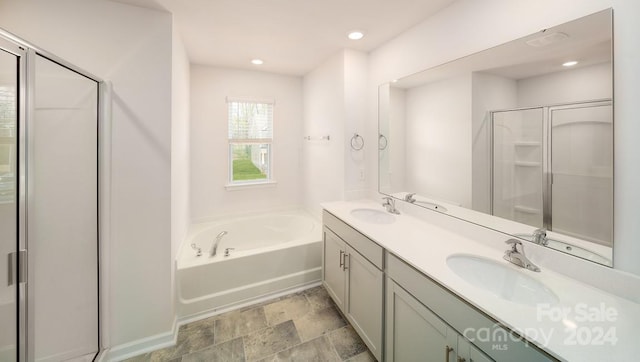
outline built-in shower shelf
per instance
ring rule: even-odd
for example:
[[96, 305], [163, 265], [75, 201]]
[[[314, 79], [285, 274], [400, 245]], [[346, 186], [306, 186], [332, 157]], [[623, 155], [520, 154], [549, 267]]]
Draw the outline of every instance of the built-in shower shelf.
[[512, 143], [517, 147], [537, 147], [541, 146], [541, 143], [536, 141], [519, 141]]
[[529, 207], [520, 205], [515, 205], [514, 208], [514, 210], [522, 213], [531, 214], [541, 214], [541, 210], [536, 208]]
[[514, 164], [515, 166], [524, 167], [539, 167], [541, 166], [541, 162], [525, 161], [515, 161]]

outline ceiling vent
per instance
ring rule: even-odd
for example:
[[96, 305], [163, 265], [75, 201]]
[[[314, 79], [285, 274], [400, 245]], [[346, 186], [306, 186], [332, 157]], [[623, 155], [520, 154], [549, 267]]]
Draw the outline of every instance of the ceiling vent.
[[561, 32], [555, 32], [557, 33], [545, 34], [536, 38], [526, 41], [529, 46], [536, 47], [541, 47], [545, 46], [562, 41], [563, 40], [569, 38], [569, 35]]

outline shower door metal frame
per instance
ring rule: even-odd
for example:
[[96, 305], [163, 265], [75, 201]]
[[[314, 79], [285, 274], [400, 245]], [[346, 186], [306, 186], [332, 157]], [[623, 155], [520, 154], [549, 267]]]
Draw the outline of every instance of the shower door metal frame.
[[536, 109], [542, 109], [543, 134], [541, 142], [542, 152], [542, 206], [543, 228], [547, 230], [552, 230], [552, 187], [553, 183], [552, 162], [552, 112], [556, 110], [584, 108], [595, 107], [609, 105], [613, 106], [613, 99], [595, 99], [583, 101], [541, 106], [537, 106], [497, 110], [489, 111], [491, 132], [489, 132], [489, 140], [490, 148], [489, 152], [490, 162], [490, 209], [491, 215], [494, 215], [494, 187], [495, 177], [494, 172], [495, 156], [494, 149], [495, 145], [494, 130], [494, 114], [515, 111], [522, 111]]
[[26, 170], [21, 160], [25, 153], [26, 135], [25, 125], [26, 115], [26, 68], [27, 50], [12, 39], [5, 37], [0, 32], [0, 49], [16, 56], [17, 60], [17, 78], [16, 103], [17, 107], [16, 122], [16, 148], [17, 154], [15, 186], [17, 228], [16, 253], [15, 263], [12, 267], [11, 272], [16, 283], [16, 333], [17, 343], [16, 347], [18, 361], [25, 360], [26, 352], [26, 339], [27, 335], [26, 324], [26, 275], [27, 259], [20, 257], [26, 250], [26, 190], [24, 181], [26, 176]]
[[18, 78], [18, 115], [17, 120], [18, 136], [17, 189], [16, 196], [18, 200], [18, 250], [25, 253], [24, 259], [19, 259], [16, 268], [18, 272], [18, 306], [17, 311], [18, 347], [18, 361], [26, 361], [35, 357], [34, 335], [33, 320], [29, 320], [29, 315], [34, 315], [33, 303], [29, 301], [29, 295], [34, 295], [33, 283], [28, 283], [28, 276], [34, 272], [34, 266], [29, 263], [27, 238], [29, 202], [27, 196], [29, 188], [29, 166], [27, 162], [31, 142], [27, 131], [35, 111], [34, 95], [35, 83], [35, 61], [37, 56], [43, 57], [69, 70], [96, 82], [97, 92], [96, 126], [97, 144], [96, 155], [98, 184], [96, 196], [97, 206], [97, 280], [97, 319], [98, 327], [96, 332], [98, 347], [94, 360], [103, 352], [103, 318], [104, 314], [102, 302], [106, 299], [102, 285], [104, 279], [103, 270], [104, 266], [101, 260], [103, 248], [102, 228], [106, 225], [102, 215], [107, 209], [102, 204], [102, 200], [106, 195], [102, 188], [104, 183], [109, 186], [103, 173], [108, 174], [108, 169], [102, 163], [109, 160], [109, 146], [103, 145], [102, 134], [106, 133], [110, 140], [110, 132], [106, 125], [110, 111], [109, 105], [105, 104], [104, 99], [110, 97], [110, 86], [104, 80], [58, 57], [35, 46], [0, 28], [0, 48], [19, 57]]

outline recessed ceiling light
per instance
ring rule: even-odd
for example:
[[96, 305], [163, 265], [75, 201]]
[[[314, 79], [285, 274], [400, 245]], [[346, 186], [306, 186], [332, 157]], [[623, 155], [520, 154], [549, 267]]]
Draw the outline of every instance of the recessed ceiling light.
[[352, 40], [359, 40], [363, 38], [364, 37], [364, 33], [360, 31], [353, 31], [347, 34], [348, 38]]
[[570, 67], [574, 66], [579, 63], [576, 61], [569, 61], [562, 64], [565, 67]]
[[255, 65], [261, 65], [265, 62], [263, 60], [259, 59], [255, 59], [251, 60], [251, 63]]

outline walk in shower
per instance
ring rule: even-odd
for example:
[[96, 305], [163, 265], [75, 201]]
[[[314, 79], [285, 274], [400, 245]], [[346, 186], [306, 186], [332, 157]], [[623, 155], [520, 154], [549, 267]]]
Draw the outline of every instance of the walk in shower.
[[611, 101], [595, 101], [563, 105], [498, 111], [491, 112], [492, 128], [492, 214], [497, 216], [609, 246], [612, 246], [613, 223], [613, 114]]
[[0, 361], [31, 361], [92, 360], [99, 350], [99, 318], [98, 167], [98, 128], [100, 83], [92, 76], [4, 32], [0, 32], [0, 277]]

